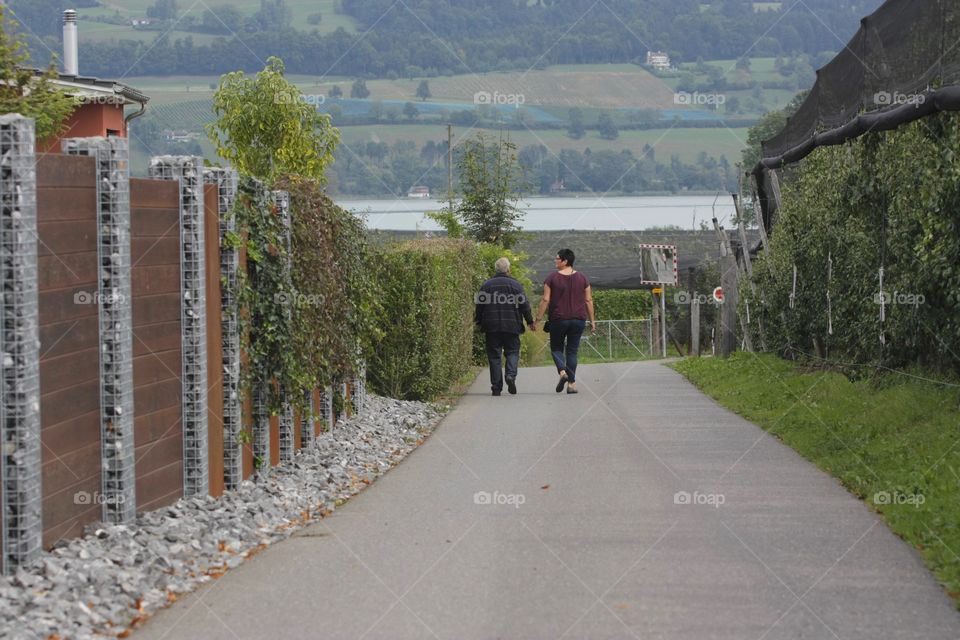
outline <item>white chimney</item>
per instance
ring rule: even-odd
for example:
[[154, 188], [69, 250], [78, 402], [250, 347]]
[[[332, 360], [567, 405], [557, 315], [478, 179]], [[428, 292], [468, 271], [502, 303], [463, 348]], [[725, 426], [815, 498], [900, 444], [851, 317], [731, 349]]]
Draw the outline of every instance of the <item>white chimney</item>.
[[69, 75], [78, 75], [79, 71], [78, 66], [78, 45], [77, 22], [77, 13], [72, 8], [64, 11], [63, 15], [64, 19], [63, 30], [64, 62], [64, 72]]

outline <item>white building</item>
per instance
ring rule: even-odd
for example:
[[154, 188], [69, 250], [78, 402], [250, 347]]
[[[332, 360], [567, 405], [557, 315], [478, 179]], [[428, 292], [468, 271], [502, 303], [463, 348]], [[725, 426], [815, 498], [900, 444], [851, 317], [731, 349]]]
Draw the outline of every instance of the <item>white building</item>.
[[669, 70], [671, 66], [670, 56], [666, 53], [661, 51], [653, 52], [655, 51], [648, 51], [646, 57], [646, 65], [656, 70]]

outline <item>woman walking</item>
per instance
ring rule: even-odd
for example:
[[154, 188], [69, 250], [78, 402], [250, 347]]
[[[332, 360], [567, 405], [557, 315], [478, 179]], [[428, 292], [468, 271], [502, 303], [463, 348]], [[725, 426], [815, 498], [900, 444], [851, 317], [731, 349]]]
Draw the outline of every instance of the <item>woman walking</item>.
[[571, 249], [561, 249], [555, 258], [557, 271], [550, 274], [545, 281], [543, 296], [537, 311], [537, 320], [542, 320], [545, 311], [549, 310], [549, 322], [543, 328], [549, 332], [551, 353], [559, 374], [559, 380], [555, 390], [559, 393], [566, 387], [566, 393], [577, 394], [576, 380], [577, 357], [581, 338], [588, 318], [591, 324], [591, 331], [596, 331], [596, 325], [590, 284], [585, 275], [573, 269], [575, 255]]

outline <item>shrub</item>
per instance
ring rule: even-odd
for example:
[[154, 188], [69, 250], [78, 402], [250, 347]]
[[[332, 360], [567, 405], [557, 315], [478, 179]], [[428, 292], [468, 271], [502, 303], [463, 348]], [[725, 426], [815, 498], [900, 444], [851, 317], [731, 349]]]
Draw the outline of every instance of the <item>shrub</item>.
[[404, 399], [430, 399], [448, 391], [470, 368], [473, 334], [473, 307], [476, 279], [477, 249], [474, 243], [459, 239], [434, 239], [412, 241], [379, 248], [372, 264], [381, 304], [380, 322], [386, 330], [373, 349], [368, 366], [368, 382], [377, 393]]
[[651, 314], [652, 297], [649, 291], [645, 290], [594, 289], [592, 292], [596, 317], [599, 320], [616, 320], [649, 318]]
[[[792, 171], [784, 189], [783, 204], [772, 236], [770, 251], [753, 266], [754, 284], [764, 304], [750, 309], [761, 312], [767, 347], [788, 356], [813, 352], [817, 356], [890, 366], [918, 365], [927, 369], [960, 370], [960, 223], [960, 119], [954, 114], [937, 114], [891, 132], [869, 134], [846, 146], [819, 148]], [[883, 292], [895, 302], [886, 306], [885, 322], [880, 320], [880, 266], [884, 269]], [[796, 270], [796, 294], [791, 308], [794, 266]], [[828, 327], [828, 293], [832, 327]], [[828, 283], [828, 261], [833, 263]]]

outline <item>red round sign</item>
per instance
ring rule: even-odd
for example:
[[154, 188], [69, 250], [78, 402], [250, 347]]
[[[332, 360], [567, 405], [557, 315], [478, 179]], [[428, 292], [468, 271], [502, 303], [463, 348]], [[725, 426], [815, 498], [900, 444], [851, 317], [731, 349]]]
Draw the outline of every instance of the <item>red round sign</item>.
[[713, 297], [716, 302], [721, 303], [723, 302], [724, 295], [722, 287], [716, 287], [713, 292]]

